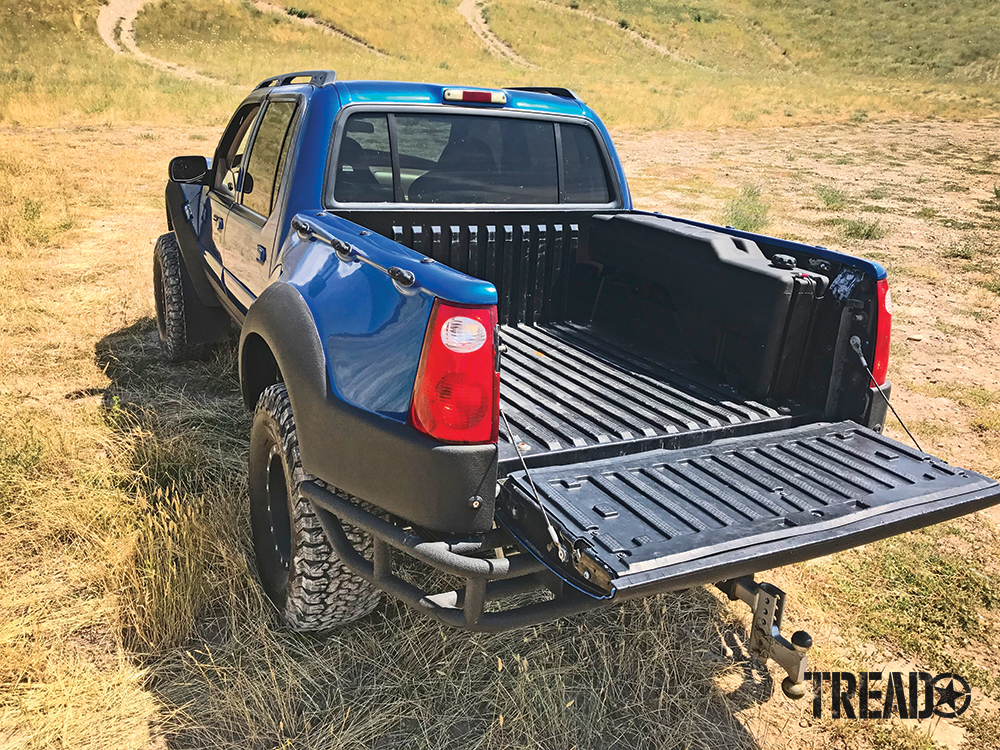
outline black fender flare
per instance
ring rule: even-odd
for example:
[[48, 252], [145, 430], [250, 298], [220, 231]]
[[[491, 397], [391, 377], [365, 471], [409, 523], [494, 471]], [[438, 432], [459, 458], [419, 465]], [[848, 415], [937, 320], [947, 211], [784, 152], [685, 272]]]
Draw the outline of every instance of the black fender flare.
[[263, 388], [280, 380], [285, 383], [296, 422], [302, 464], [305, 471], [345, 491], [424, 528], [449, 533], [485, 532], [493, 526], [497, 476], [497, 445], [448, 445], [435, 441], [410, 426], [349, 404], [332, 393], [327, 373], [325, 353], [309, 307], [297, 289], [279, 281], [268, 287], [251, 306], [244, 321], [239, 348], [240, 385], [248, 407]]
[[221, 307], [214, 289], [204, 270], [202, 262], [202, 249], [193, 226], [185, 214], [184, 207], [188, 202], [181, 185], [172, 181], [167, 183], [165, 194], [168, 224], [174, 232], [193, 287], [201, 303], [208, 307]]
[[230, 333], [230, 317], [221, 304], [212, 285], [205, 273], [201, 258], [201, 251], [196, 234], [184, 211], [184, 206], [187, 200], [179, 183], [168, 182], [166, 190], [167, 217], [168, 225], [173, 231], [180, 249], [185, 316], [186, 336], [188, 344], [213, 343], [223, 340]]

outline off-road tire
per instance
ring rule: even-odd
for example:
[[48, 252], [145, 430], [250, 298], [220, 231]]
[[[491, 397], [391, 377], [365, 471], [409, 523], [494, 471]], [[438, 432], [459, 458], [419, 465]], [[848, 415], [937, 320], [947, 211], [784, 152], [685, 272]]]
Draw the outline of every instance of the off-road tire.
[[[353, 573], [338, 559], [310, 502], [298, 489], [303, 481], [316, 479], [303, 470], [292, 411], [285, 384], [279, 383], [264, 390], [257, 403], [251, 430], [249, 461], [249, 483], [251, 522], [257, 567], [263, 587], [287, 626], [295, 631], [323, 631], [344, 625], [371, 613], [379, 603], [381, 592]], [[371, 537], [345, 524], [344, 529], [349, 539], [363, 555], [370, 556]]]
[[166, 358], [173, 362], [204, 357], [209, 347], [205, 344], [188, 344], [187, 339], [187, 312], [185, 308], [184, 273], [182, 256], [174, 233], [170, 232], [160, 236], [155, 244], [154, 254], [153, 275], [157, 328], [162, 349]]

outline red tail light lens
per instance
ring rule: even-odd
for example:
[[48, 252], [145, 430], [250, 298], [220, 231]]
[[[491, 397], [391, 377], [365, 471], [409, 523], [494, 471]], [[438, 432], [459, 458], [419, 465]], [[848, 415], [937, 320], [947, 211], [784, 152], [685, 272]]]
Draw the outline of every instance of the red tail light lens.
[[497, 442], [499, 427], [499, 374], [496, 370], [494, 333], [497, 321], [496, 307], [464, 307], [438, 301], [432, 310], [416, 377], [411, 409], [411, 422], [417, 429], [441, 441], [455, 443], [482, 443]]
[[873, 354], [872, 369], [874, 384], [884, 385], [886, 381], [890, 349], [892, 304], [887, 279], [880, 279], [876, 284], [878, 310], [875, 349]]

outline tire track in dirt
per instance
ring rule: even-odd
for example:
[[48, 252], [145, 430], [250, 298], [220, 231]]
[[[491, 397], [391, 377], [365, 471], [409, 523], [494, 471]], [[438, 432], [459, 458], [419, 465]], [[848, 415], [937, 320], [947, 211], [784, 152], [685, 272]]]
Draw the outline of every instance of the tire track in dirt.
[[139, 12], [151, 0], [111, 0], [108, 4], [101, 7], [97, 20], [98, 32], [104, 42], [117, 54], [130, 55], [155, 68], [178, 77], [211, 85], [241, 88], [202, 74], [188, 67], [159, 59], [147, 54], [138, 48], [136, 44], [133, 25]]
[[308, 27], [317, 29], [327, 34], [332, 35], [349, 42], [375, 54], [380, 57], [387, 58], [392, 55], [376, 47], [362, 38], [358, 37], [328, 21], [311, 16], [304, 17], [294, 16], [288, 13], [288, 7], [260, 0], [254, 0], [253, 6], [259, 10], [282, 15], [292, 21]]
[[550, 0], [534, 0], [538, 3], [564, 12], [581, 15], [591, 21], [604, 24], [615, 29], [651, 50], [678, 62], [702, 68], [708, 67], [698, 62], [664, 46], [632, 29], [621, 25], [619, 22], [609, 19], [587, 10], [565, 6]]
[[[106, 5], [101, 7], [97, 20], [98, 33], [107, 46], [116, 54], [129, 55], [159, 70], [184, 79], [216, 86], [222, 86], [244, 90], [245, 86], [233, 84], [205, 75], [189, 67], [157, 58], [139, 49], [135, 41], [134, 24], [140, 10], [154, 0], [112, 0]], [[310, 17], [304, 18], [288, 15], [286, 7], [259, 0], [254, 0], [253, 6], [263, 12], [279, 14], [293, 22], [345, 40], [381, 57], [389, 57], [387, 53], [335, 26], [331, 23]]]
[[520, 66], [534, 69], [538, 67], [518, 54], [492, 31], [483, 15], [481, 3], [476, 0], [462, 0], [457, 9], [474, 32], [494, 55], [507, 61]]

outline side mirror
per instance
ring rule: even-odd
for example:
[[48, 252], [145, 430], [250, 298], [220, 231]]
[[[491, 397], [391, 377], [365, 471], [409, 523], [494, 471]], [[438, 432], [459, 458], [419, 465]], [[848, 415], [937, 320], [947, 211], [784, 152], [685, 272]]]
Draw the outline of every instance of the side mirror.
[[242, 179], [242, 191], [243, 195], [246, 195], [252, 193], [254, 184], [253, 178], [251, 174], [244, 172]]
[[187, 184], [202, 184], [208, 174], [208, 162], [204, 156], [182, 156], [172, 159], [169, 165], [169, 179], [173, 182]]

